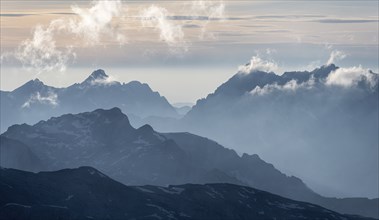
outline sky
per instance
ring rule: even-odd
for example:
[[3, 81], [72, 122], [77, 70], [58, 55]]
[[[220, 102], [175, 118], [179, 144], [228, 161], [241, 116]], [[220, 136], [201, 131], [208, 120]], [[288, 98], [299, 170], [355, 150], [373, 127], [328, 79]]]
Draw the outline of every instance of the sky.
[[153, 90], [158, 91], [172, 103], [181, 102], [195, 103], [197, 99], [205, 97], [238, 71], [238, 67], [248, 62], [252, 56], [258, 56], [276, 63], [278, 67], [277, 74], [292, 70], [309, 70], [331, 62], [339, 66], [347, 67], [361, 65], [378, 73], [379, 2], [375, 0], [371, 1], [232, 1], [224, 0], [202, 1], [105, 1], [35, 1], [1, 0], [1, 90], [11, 91], [31, 79], [38, 78], [48, 85], [63, 87], [83, 80], [93, 71], [100, 68], [105, 70], [108, 75], [121, 82], [136, 80], [148, 83]]

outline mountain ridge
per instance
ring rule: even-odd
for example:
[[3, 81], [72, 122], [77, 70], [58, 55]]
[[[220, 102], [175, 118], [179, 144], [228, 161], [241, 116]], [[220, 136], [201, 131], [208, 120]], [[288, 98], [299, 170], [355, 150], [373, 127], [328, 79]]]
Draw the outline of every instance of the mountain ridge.
[[0, 184], [0, 192], [4, 195], [0, 199], [0, 219], [56, 219], [81, 219], [85, 218], [98, 219], [110, 218], [115, 219], [129, 218], [138, 219], [152, 219], [156, 218], [181, 219], [264, 219], [270, 218], [285, 219], [321, 219], [319, 218], [357, 220], [366, 218], [355, 216], [342, 215], [319, 206], [287, 199], [273, 194], [247, 187], [228, 184], [211, 184], [199, 185], [195, 184], [173, 185], [167, 187], [145, 186], [126, 186], [111, 179], [102, 173], [91, 167], [82, 167], [73, 169], [67, 169], [51, 172], [32, 173], [11, 169], [0, 168], [0, 175], [4, 184]]
[[[47, 165], [46, 170], [55, 170], [69, 167], [88, 166], [93, 166], [115, 179], [129, 185], [139, 185], [143, 184], [160, 185], [189, 183], [228, 182], [251, 186], [277, 194], [299, 200], [332, 205], [340, 212], [359, 214], [359, 207], [352, 209], [342, 205], [338, 205], [338, 201], [323, 198], [308, 188], [300, 179], [283, 174], [272, 165], [265, 162], [256, 155], [250, 155], [244, 154], [240, 156], [233, 150], [225, 148], [214, 141], [188, 133], [157, 133], [149, 124], [136, 129], [131, 126], [127, 116], [116, 107], [108, 110], [98, 109], [91, 112], [76, 114], [68, 114], [45, 121], [40, 122], [32, 126], [24, 124], [12, 126], [0, 136], [20, 141], [28, 145], [38, 157], [44, 160]], [[366, 216], [373, 216], [373, 209], [371, 208]], [[366, 203], [375, 204], [374, 200]]]
[[180, 117], [175, 108], [169, 103], [165, 97], [154, 91], [147, 84], [136, 81], [132, 81], [128, 83], [121, 83], [113, 80], [101, 69], [96, 70], [80, 83], [76, 83], [64, 88], [58, 88], [46, 85], [38, 79], [31, 80], [12, 91], [6, 92], [1, 90], [1, 98], [2, 102], [1, 109], [1, 131], [3, 132], [7, 127], [17, 123], [35, 123], [43, 119], [68, 113], [76, 113], [101, 108], [108, 108], [117, 106], [127, 113], [143, 118], [151, 116], [169, 117], [176, 118]]

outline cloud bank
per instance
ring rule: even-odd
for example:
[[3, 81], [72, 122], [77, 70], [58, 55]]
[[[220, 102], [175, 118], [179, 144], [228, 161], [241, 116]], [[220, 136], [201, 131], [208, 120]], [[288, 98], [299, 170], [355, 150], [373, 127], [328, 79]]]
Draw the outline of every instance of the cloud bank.
[[[244, 66], [240, 66], [238, 74], [242, 74], [242, 76], [252, 74], [257, 71], [260, 71], [270, 73], [275, 73], [275, 75], [272, 75], [265, 79], [266, 83], [262, 85], [258, 85], [250, 88], [248, 92], [253, 95], [266, 95], [277, 91], [286, 92], [295, 92], [300, 89], [310, 90], [320, 86], [325, 87], [356, 88], [360, 86], [373, 91], [379, 85], [379, 75], [371, 71], [360, 66], [347, 67], [347, 68], [334, 66], [332, 63], [325, 65], [310, 72], [306, 71], [300, 72], [286, 72], [282, 75], [277, 75], [275, 72], [278, 70], [278, 66], [275, 61], [262, 59], [258, 56], [253, 56], [250, 62]], [[340, 51], [332, 51], [331, 56], [329, 59], [334, 61], [338, 59], [342, 59], [346, 55]], [[255, 80], [259, 83], [259, 78]]]
[[367, 82], [370, 87], [373, 88], [378, 84], [378, 77], [368, 69], [363, 69], [361, 65], [357, 67], [343, 68], [339, 68], [329, 74], [326, 80], [326, 85], [333, 85], [345, 87], [357, 86], [359, 82], [363, 81]]

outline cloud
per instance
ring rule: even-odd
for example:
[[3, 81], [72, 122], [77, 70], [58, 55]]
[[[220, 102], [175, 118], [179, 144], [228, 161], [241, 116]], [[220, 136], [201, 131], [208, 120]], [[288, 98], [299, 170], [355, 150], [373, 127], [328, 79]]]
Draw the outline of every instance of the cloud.
[[192, 1], [189, 11], [193, 18], [202, 18], [202, 21], [205, 22], [202, 27], [201, 31], [200, 38], [201, 39], [205, 37], [209, 37], [214, 38], [214, 34], [210, 34], [206, 35], [207, 25], [208, 25], [210, 21], [214, 20], [223, 21], [225, 18], [225, 4], [221, 1], [205, 1], [202, 0], [198, 1]]
[[[263, 85], [254, 87], [249, 93], [253, 95], [266, 95], [277, 91], [286, 92], [294, 92], [299, 89], [308, 90], [327, 87], [362, 88], [373, 90], [377, 89], [379, 81], [379, 75], [371, 71], [372, 70], [362, 68], [362, 66], [346, 68], [335, 67], [332, 72], [329, 67], [325, 66], [318, 68], [316, 67], [316, 63], [311, 63], [308, 69], [315, 69], [311, 71], [299, 72], [286, 72], [283, 76], [277, 75], [274, 77], [269, 77], [270, 79]], [[278, 66], [275, 61], [262, 59], [259, 55], [260, 51], [256, 51], [257, 55], [252, 57], [250, 62], [244, 66], [240, 66], [238, 74], [250, 74], [256, 71], [270, 72], [274, 73], [278, 70]], [[333, 51], [330, 60], [340, 58], [346, 55], [340, 51]], [[266, 54], [269, 55], [276, 52], [266, 48]]]
[[181, 25], [175, 23], [167, 18], [169, 14], [168, 10], [162, 7], [151, 5], [150, 7], [143, 10], [140, 13], [142, 25], [145, 27], [152, 27], [159, 31], [160, 35], [160, 40], [164, 41], [171, 47], [182, 47], [185, 51], [187, 49], [186, 43], [184, 39], [184, 34]]
[[[75, 47], [84, 45], [91, 46], [98, 44], [103, 36], [116, 41], [121, 44], [125, 43], [125, 39], [124, 35], [120, 33], [116, 27], [112, 26], [112, 22], [116, 16], [120, 16], [122, 7], [120, 0], [99, 0], [92, 2], [92, 7], [85, 9], [80, 8], [76, 6], [72, 6], [72, 10], [78, 17], [66, 19], [57, 19], [53, 20], [46, 26], [39, 25], [35, 27], [31, 38], [22, 41], [15, 51], [11, 53], [2, 54], [1, 59], [2, 63], [6, 58], [12, 57], [20, 61], [25, 68], [34, 70], [38, 73], [55, 70], [64, 71], [69, 61], [75, 59], [76, 55], [74, 51]], [[71, 41], [66, 47], [58, 47], [57, 35], [63, 35]]]
[[[53, 20], [49, 24], [36, 26], [33, 30], [32, 36], [28, 39], [22, 41], [15, 51], [2, 53], [1, 58], [1, 62], [10, 58], [14, 58], [18, 61], [27, 69], [35, 71], [38, 73], [55, 70], [64, 71], [69, 63], [77, 57], [75, 52], [78, 47], [91, 47], [101, 44], [103, 40], [116, 42], [121, 45], [127, 42], [126, 37], [119, 27], [121, 21], [126, 17], [121, 0], [93, 0], [87, 9], [75, 5], [71, 7], [71, 12], [65, 13], [55, 12], [50, 14], [72, 15]], [[199, 32], [199, 36], [202, 40], [205, 36], [215, 38], [212, 33], [205, 35], [206, 31], [206, 27], [210, 21], [221, 21], [225, 19], [236, 20], [242, 18], [225, 18], [225, 4], [221, 1], [194, 1], [190, 3], [182, 3], [182, 7], [176, 8], [186, 8], [183, 12], [189, 15], [176, 15], [171, 13], [165, 8], [153, 5], [142, 10], [140, 14], [142, 27], [152, 27], [159, 32], [159, 40], [164, 42], [169, 45], [171, 52], [184, 52], [188, 51], [189, 43], [185, 37], [184, 29], [189, 30], [191, 28], [193, 33]], [[1, 14], [1, 16], [28, 16], [33, 14]], [[60, 42], [64, 39], [65, 42]]]
[[255, 71], [274, 72], [278, 70], [278, 65], [273, 61], [264, 60], [262, 59], [258, 56], [253, 56], [248, 64], [239, 67], [239, 72], [248, 74], [253, 72]]
[[45, 71], [50, 71], [56, 69], [63, 72], [66, 68], [66, 64], [70, 58], [74, 58], [76, 54], [72, 52], [72, 48], [68, 47], [61, 49], [57, 47], [56, 42], [54, 38], [55, 32], [55, 26], [56, 22], [52, 23], [45, 29], [41, 26], [37, 26], [34, 30], [32, 38], [23, 41], [12, 55], [18, 60], [26, 67], [36, 69], [38, 73]]
[[327, 65], [333, 64], [334, 63], [345, 58], [347, 55], [342, 51], [337, 50], [333, 50], [331, 53], [329, 58], [327, 62]]
[[336, 70], [330, 73], [326, 79], [326, 80], [325, 84], [329, 85], [333, 85], [345, 87], [349, 87], [359, 85], [357, 84], [363, 80], [363, 81], [367, 82], [370, 87], [373, 88], [378, 84], [378, 76], [370, 71], [370, 70], [362, 68], [363, 67], [359, 66], [357, 67], [343, 68], [339, 68]]
[[116, 84], [118, 83], [117, 80], [110, 76], [106, 76], [108, 77], [101, 78], [97, 78], [93, 80], [92, 79], [90, 83], [91, 85], [95, 85], [106, 86]]
[[68, 26], [62, 28], [68, 28], [68, 31], [80, 37], [88, 44], [92, 45], [97, 44], [100, 40], [101, 35], [106, 35], [112, 38], [121, 44], [125, 43], [125, 36], [114, 27], [112, 27], [111, 23], [115, 17], [119, 17], [121, 13], [122, 8], [122, 4], [120, 0], [102, 0], [100, 1], [92, 2], [93, 6], [88, 9], [83, 9], [77, 6], [72, 6], [71, 8], [73, 12], [79, 16], [79, 19], [71, 18], [68, 22]]
[[32, 104], [36, 103], [52, 105], [50, 106], [55, 107], [58, 105], [58, 96], [57, 94], [50, 91], [51, 92], [48, 92], [47, 96], [43, 96], [38, 92], [30, 96], [30, 97], [22, 106], [22, 108], [29, 108], [31, 105]]
[[206, 18], [208, 18], [205, 20], [218, 19], [222, 19], [224, 18], [225, 8], [225, 4], [221, 1], [205, 1], [201, 0], [199, 1], [193, 1], [189, 10], [189, 12], [193, 17]]
[[294, 92], [299, 89], [312, 89], [315, 83], [315, 81], [313, 77], [311, 79], [305, 82], [299, 84], [295, 79], [293, 79], [283, 85], [279, 85], [276, 83], [272, 84], [268, 84], [262, 87], [256, 86], [250, 93], [250, 94], [255, 95], [265, 95], [271, 93], [275, 91]]

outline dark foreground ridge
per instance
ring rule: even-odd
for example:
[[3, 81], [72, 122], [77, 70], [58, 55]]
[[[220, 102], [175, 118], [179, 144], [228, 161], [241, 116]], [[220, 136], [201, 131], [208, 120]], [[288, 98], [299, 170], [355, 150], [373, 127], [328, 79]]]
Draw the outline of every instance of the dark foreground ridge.
[[1, 168], [0, 173], [1, 177], [0, 184], [0, 219], [36, 219], [40, 220], [67, 219], [220, 219], [314, 219], [366, 219], [360, 217], [343, 215], [309, 203], [299, 202], [248, 187], [229, 184], [207, 184], [203, 185], [191, 184], [164, 187], [152, 186], [127, 186], [115, 181], [91, 167], [82, 167], [75, 169], [66, 169], [58, 171], [34, 173], [11, 169]]

